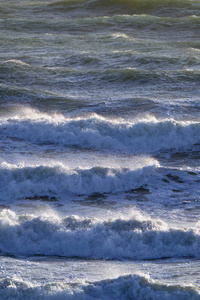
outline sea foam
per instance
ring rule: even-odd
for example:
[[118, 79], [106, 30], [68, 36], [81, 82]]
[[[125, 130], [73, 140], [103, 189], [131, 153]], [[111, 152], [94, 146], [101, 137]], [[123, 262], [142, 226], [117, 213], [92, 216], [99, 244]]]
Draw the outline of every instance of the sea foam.
[[19, 300], [23, 299], [38, 300], [42, 299], [49, 300], [58, 300], [56, 299], [64, 300], [68, 299], [74, 300], [103, 299], [107, 300], [118, 299], [133, 299], [144, 300], [142, 299], [157, 300], [161, 299], [168, 300], [185, 300], [187, 299], [200, 300], [200, 292], [198, 288], [191, 286], [168, 285], [152, 280], [149, 276], [137, 275], [130, 275], [128, 276], [122, 276], [115, 279], [108, 279], [96, 282], [85, 284], [78, 284], [70, 285], [62, 283], [50, 283], [42, 285], [33, 284], [33, 283], [16, 278], [11, 278], [1, 279], [0, 284], [0, 295], [2, 300], [7, 299], [11, 299]]
[[123, 151], [135, 153], [149, 153], [172, 149], [180, 151], [188, 148], [200, 143], [200, 137], [199, 132], [200, 126], [200, 122], [182, 121], [178, 121], [171, 119], [157, 119], [154, 117], [150, 117], [143, 119], [130, 121], [126, 121], [122, 119], [110, 119], [94, 114], [89, 116], [68, 118], [60, 115], [50, 115], [33, 112], [28, 118], [22, 114], [13, 116], [6, 118], [2, 118], [0, 124], [0, 133], [6, 138], [15, 138], [39, 145], [50, 144], [66, 146], [74, 146], [84, 148], [89, 148], [101, 150], [118, 151]]
[[108, 167], [99, 166], [88, 168], [81, 168], [79, 167], [71, 169], [66, 166], [47, 166], [43, 165], [35, 166], [19, 166], [2, 163], [0, 170], [0, 188], [1, 192], [0, 197], [4, 201], [12, 199], [39, 196], [60, 196], [69, 193], [81, 194], [106, 193], [116, 193], [138, 188], [147, 183], [149, 179], [152, 175], [156, 167], [154, 163], [150, 165], [132, 168]]
[[91, 259], [150, 259], [191, 257], [200, 258], [199, 252], [200, 240], [199, 228], [187, 230], [182, 228], [176, 228], [170, 227], [161, 220], [153, 220], [148, 217], [133, 216], [128, 218], [121, 217], [117, 219], [101, 220], [74, 216], [60, 217], [54, 213], [43, 214], [37, 217], [29, 214], [18, 216], [14, 211], [8, 210], [3, 210], [0, 214], [0, 249], [1, 253], [18, 256], [23, 255], [43, 255], [86, 258]]

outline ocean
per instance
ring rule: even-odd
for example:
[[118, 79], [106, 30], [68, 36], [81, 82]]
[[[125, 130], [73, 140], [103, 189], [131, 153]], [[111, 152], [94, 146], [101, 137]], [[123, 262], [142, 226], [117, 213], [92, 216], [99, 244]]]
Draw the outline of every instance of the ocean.
[[63, 300], [74, 299], [89, 300], [96, 299], [109, 300], [200, 299], [200, 0], [13, 0], [0, 0], [0, 192], [0, 300], [6, 300]]

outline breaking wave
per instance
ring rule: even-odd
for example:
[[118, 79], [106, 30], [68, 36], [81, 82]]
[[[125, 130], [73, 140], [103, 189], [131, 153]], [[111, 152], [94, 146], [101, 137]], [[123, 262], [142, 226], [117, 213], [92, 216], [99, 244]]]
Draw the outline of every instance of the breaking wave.
[[161, 283], [152, 280], [146, 276], [146, 277], [139, 275], [130, 275], [128, 276], [123, 276], [116, 279], [109, 280], [105, 280], [97, 282], [85, 287], [84, 290], [86, 297], [89, 296], [92, 298], [101, 299], [139, 299], [137, 300], [148, 299], [158, 300], [161, 298], [167, 300], [167, 299], [174, 300], [191, 298], [192, 299], [200, 299], [200, 290], [191, 286], [189, 287], [185, 286], [161, 284]]
[[122, 192], [133, 189], [136, 189], [148, 182], [149, 177], [153, 174], [155, 168], [155, 164], [134, 169], [124, 168], [118, 168], [100, 167], [70, 169], [63, 166], [58, 166], [52, 167], [48, 166], [22, 167], [3, 163], [0, 172], [0, 187], [1, 191], [0, 198], [4, 200], [28, 197], [45, 196], [59, 196], [68, 193], [82, 194], [105, 193], [113, 193]]
[[62, 218], [52, 212], [36, 217], [32, 215], [23, 215], [19, 216], [13, 211], [4, 209], [0, 214], [0, 250], [3, 254], [16, 255], [43, 255], [97, 259], [151, 259], [192, 257], [199, 258], [200, 235], [198, 226], [190, 230], [174, 228], [169, 228], [167, 224], [160, 220], [154, 220], [138, 216], [127, 219], [112, 219], [104, 221], [95, 220], [88, 218], [81, 218], [77, 216], [71, 216]]
[[10, 117], [1, 118], [0, 127], [0, 134], [6, 138], [15, 138], [30, 142], [34, 144], [51, 144], [67, 146], [68, 147], [75, 146], [83, 148], [89, 148], [101, 150], [106, 149], [112, 151], [127, 151], [133, 153], [150, 153], [165, 150], [176, 150], [180, 151], [192, 147], [200, 142], [200, 124], [198, 121], [194, 122], [190, 121], [176, 121], [172, 119], [163, 119], [159, 120], [154, 117], [132, 121], [125, 121], [121, 119], [115, 120], [105, 118], [95, 114], [87, 117], [67, 118], [62, 115], [51, 115], [43, 114], [33, 110], [28, 117], [23, 112]]
[[11, 278], [1, 279], [0, 284], [0, 295], [2, 300], [7, 299], [19, 300], [23, 299], [38, 300], [43, 299], [54, 300], [58, 299], [62, 300], [71, 299], [81, 300], [92, 299], [136, 299], [140, 300], [145, 299], [149, 299], [157, 300], [161, 299], [168, 300], [183, 300], [187, 299], [200, 300], [200, 293], [199, 289], [192, 286], [169, 285], [160, 283], [151, 279], [147, 276], [137, 275], [130, 275], [128, 276], [122, 276], [115, 279], [108, 279], [97, 282], [89, 283], [84, 285], [78, 284], [51, 283], [45, 284], [43, 286], [19, 279], [15, 278]]

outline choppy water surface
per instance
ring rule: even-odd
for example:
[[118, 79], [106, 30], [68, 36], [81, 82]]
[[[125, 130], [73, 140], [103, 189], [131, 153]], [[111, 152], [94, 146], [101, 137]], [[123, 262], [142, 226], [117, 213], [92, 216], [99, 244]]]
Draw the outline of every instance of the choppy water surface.
[[0, 1], [0, 31], [1, 43], [0, 66], [0, 206], [0, 299], [200, 299], [200, 130], [200, 101], [200, 1], [188, 0], [141, 0], [25, 1]]

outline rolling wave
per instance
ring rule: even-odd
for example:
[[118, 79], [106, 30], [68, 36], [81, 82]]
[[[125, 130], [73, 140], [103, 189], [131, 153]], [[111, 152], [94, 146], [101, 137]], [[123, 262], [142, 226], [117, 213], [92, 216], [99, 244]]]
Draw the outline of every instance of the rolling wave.
[[40, 300], [44, 299], [53, 300], [67, 300], [65, 299], [74, 300], [101, 299], [112, 300], [113, 298], [118, 299], [139, 299], [137, 300], [150, 299], [158, 300], [161, 298], [164, 300], [182, 300], [187, 299], [200, 300], [200, 293], [199, 289], [192, 286], [168, 285], [153, 280], [147, 276], [137, 275], [129, 275], [127, 276], [122, 276], [115, 279], [109, 279], [86, 284], [78, 284], [52, 283], [42, 285], [34, 284], [28, 281], [24, 281], [18, 278], [11, 278], [1, 279], [0, 284], [0, 295], [2, 300], [7, 299], [19, 300], [27, 298], [31, 300]]
[[[67, 202], [71, 196], [90, 196], [94, 197], [106, 194], [106, 196], [123, 193], [122, 199], [134, 199], [134, 196], [138, 189], [145, 188], [149, 195], [147, 198], [154, 203], [161, 203], [167, 206], [174, 205], [175, 201], [179, 205], [195, 201], [199, 196], [199, 170], [194, 168], [188, 167], [184, 169], [176, 169], [161, 167], [157, 160], [146, 156], [142, 156], [133, 158], [118, 155], [113, 161], [112, 155], [103, 155], [99, 158], [94, 152], [83, 152], [84, 157], [84, 161], [80, 161], [77, 166], [76, 154], [72, 155], [66, 153], [67, 158], [57, 158], [57, 153], [54, 153], [55, 161], [52, 161], [52, 157], [47, 159], [41, 158], [40, 160], [32, 155], [24, 157], [24, 153], [20, 156], [16, 156], [14, 160], [18, 159], [18, 164], [11, 164], [2, 160], [0, 167], [0, 199], [6, 203], [9, 201], [24, 200], [30, 200], [51, 201], [51, 200]], [[175, 200], [173, 196], [179, 192], [179, 197]], [[8, 154], [5, 158], [9, 161]], [[158, 193], [158, 186], [160, 192]]]
[[18, 278], [11, 278], [1, 279], [0, 284], [0, 295], [2, 300], [7, 299], [19, 300], [27, 298], [31, 300], [40, 300], [44, 299], [51, 300], [67, 300], [65, 299], [73, 300], [101, 299], [112, 300], [113, 298], [118, 299], [139, 299], [137, 300], [150, 299], [158, 300], [161, 298], [164, 300], [182, 300], [187, 299], [200, 300], [200, 293], [199, 289], [192, 286], [168, 285], [153, 280], [147, 276], [137, 275], [129, 275], [127, 276], [122, 276], [115, 279], [109, 279], [86, 284], [68, 284], [55, 282], [42, 285], [35, 284], [28, 281], [24, 281]]
[[96, 259], [152, 259], [192, 257], [199, 258], [199, 254], [200, 236], [198, 227], [188, 230], [184, 229], [170, 228], [165, 223], [160, 220], [156, 220], [146, 219], [139, 216], [131, 219], [116, 219], [105, 221], [101, 221], [81, 218], [74, 216], [62, 218], [52, 213], [36, 217], [29, 215], [17, 216], [14, 211], [4, 209], [0, 214], [0, 251], [4, 254], [20, 256], [18, 255], [39, 255], [73, 257]]
[[[200, 23], [200, 0], [29, 0], [11, 1], [1, 0], [0, 5], [0, 31], [2, 51], [0, 66], [0, 253], [2, 260], [0, 270], [0, 299], [60, 300], [73, 299], [182, 299], [200, 299], [198, 264], [200, 258], [199, 185], [200, 181], [199, 156], [200, 144], [199, 93], [200, 71], [200, 43], [198, 39]], [[138, 268], [151, 273], [158, 281], [142, 274], [135, 274]], [[116, 274], [125, 275], [132, 275], [113, 278]]]
[[162, 284], [153, 280], [146, 276], [138, 275], [131, 275], [127, 276], [122, 276], [116, 279], [107, 280], [103, 280], [99, 282], [95, 282], [83, 288], [86, 298], [89, 296], [92, 298], [99, 299], [136, 299], [140, 300], [147, 299], [151, 299], [158, 300], [161, 298], [165, 300], [169, 299], [174, 300], [185, 299], [190, 298], [195, 300], [200, 299], [200, 292], [198, 288], [183, 286]]
[[68, 193], [73, 193], [81, 195], [99, 193], [116, 193], [138, 188], [147, 183], [149, 177], [154, 173], [155, 165], [146, 166], [134, 169], [124, 168], [113, 168], [97, 166], [87, 169], [82, 168], [70, 169], [66, 167], [58, 166], [53, 167], [47, 166], [23, 167], [19, 167], [8, 164], [6, 168], [1, 165], [0, 174], [0, 187], [1, 191], [0, 198], [6, 200], [19, 198], [49, 196], [48, 197], [65, 195]]
[[[104, 92], [104, 98], [109, 96], [111, 89], [115, 95], [119, 89], [125, 89], [125, 93], [131, 95], [131, 91], [142, 91], [146, 88], [146, 92], [148, 95], [148, 90], [153, 88], [164, 90], [166, 86], [169, 91], [173, 92], [175, 88], [182, 93], [186, 93], [191, 92], [193, 96], [198, 90], [200, 76], [199, 69], [195, 69], [194, 63], [197, 59], [189, 54], [179, 58], [179, 61], [176, 62], [178, 69], [174, 70], [174, 65], [170, 71], [167, 61], [173, 64], [174, 58], [169, 58], [162, 60], [162, 57], [158, 59], [153, 58], [142, 55], [134, 54], [135, 59], [133, 65], [133, 55], [120, 58], [118, 53], [110, 66], [105, 64], [102, 68], [84, 68], [52, 67], [35, 67], [18, 60], [12, 60], [0, 64], [1, 80], [3, 84], [12, 90], [16, 87], [21, 88], [32, 90], [39, 95], [42, 90], [46, 91], [46, 93], [63, 96], [67, 94], [71, 94], [75, 96], [79, 95], [80, 100], [84, 95], [91, 99], [91, 95], [95, 96], [98, 90], [101, 95], [103, 88]], [[117, 69], [117, 57], [121, 60], [125, 62], [125, 66]], [[117, 43], [121, 43], [125, 36], [119, 34]], [[102, 63], [103, 64], [109, 60], [104, 56]], [[132, 67], [126, 67], [130, 60]], [[181, 69], [183, 64], [186, 65], [186, 69]], [[161, 69], [156, 69], [158, 64], [160, 64]], [[115, 43], [116, 37], [113, 37], [113, 43]], [[88, 87], [87, 92], [84, 86]], [[55, 76], [57, 81], [55, 86]], [[40, 98], [38, 98], [38, 103], [40, 103]], [[4, 98], [4, 93], [2, 93]]]
[[[186, 69], [180, 70], [165, 70], [164, 68], [161, 70], [145, 70], [143, 66], [142, 61], [146, 56], [137, 54], [136, 56], [138, 60], [141, 59], [141, 66], [142, 68], [127, 67], [123, 68], [109, 68], [109, 67], [101, 69], [78, 69], [66, 67], [40, 67], [32, 66], [20, 60], [11, 60], [0, 63], [0, 71], [2, 72], [1, 79], [6, 84], [12, 79], [17, 84], [20, 78], [26, 82], [30, 78], [26, 78], [27, 76], [31, 77], [31, 84], [33, 85], [37, 83], [38, 87], [42, 84], [37, 81], [39, 76], [41, 77], [41, 81], [43, 84], [43, 77], [50, 82], [53, 80], [50, 77], [57, 75], [60, 85], [64, 79], [66, 84], [72, 84], [72, 78], [76, 77], [75, 83], [81, 86], [93, 78], [92, 80], [112, 83], [113, 82], [127, 82], [142, 84], [151, 84], [156, 82], [154, 81], [173, 83], [173, 80], [179, 80], [180, 76], [182, 82], [198, 81], [200, 76], [199, 70]], [[127, 35], [119, 33], [108, 36], [107, 38], [115, 40], [116, 39], [130, 39]], [[161, 57], [156, 59], [162, 64], [162, 59], [167, 59]], [[180, 58], [180, 63], [184, 61]], [[120, 55], [116, 55], [117, 58]], [[170, 58], [168, 58], [168, 59], [170, 63]], [[173, 63], [173, 58], [171, 58], [171, 59]]]
[[163, 119], [159, 120], [154, 117], [132, 121], [117, 120], [107, 119], [98, 115], [94, 114], [87, 117], [67, 118], [61, 115], [51, 115], [39, 113], [33, 111], [28, 117], [18, 114], [14, 116], [2, 118], [0, 124], [0, 134], [6, 138], [12, 139], [15, 138], [30, 142], [31, 143], [40, 145], [49, 144], [62, 145], [67, 147], [72, 146], [113, 151], [124, 151], [134, 153], [151, 153], [166, 150], [172, 150], [181, 151], [192, 147], [200, 142], [200, 137], [199, 133], [200, 125], [198, 121], [194, 122], [190, 121], [176, 121], [172, 119]]

